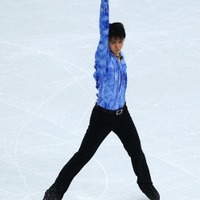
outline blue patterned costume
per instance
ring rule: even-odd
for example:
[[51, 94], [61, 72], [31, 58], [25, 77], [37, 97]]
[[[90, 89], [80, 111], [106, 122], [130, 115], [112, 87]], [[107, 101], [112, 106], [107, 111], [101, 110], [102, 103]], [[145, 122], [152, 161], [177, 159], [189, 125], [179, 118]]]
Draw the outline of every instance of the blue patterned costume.
[[[112, 131], [117, 135], [131, 159], [132, 166], [136, 176], [137, 176], [137, 182], [142, 192], [151, 200], [160, 200], [160, 196], [156, 189], [153, 186], [149, 170], [144, 153], [142, 151], [140, 139], [127, 107], [125, 104], [125, 95], [127, 84], [127, 80], [126, 65], [123, 57], [120, 62], [111, 52], [108, 44], [109, 32], [109, 7], [108, 0], [101, 0], [100, 15], [100, 39], [95, 56], [95, 66], [96, 70], [93, 76], [96, 80], [98, 92], [97, 97], [98, 95], [97, 105], [95, 105], [92, 111], [88, 128], [81, 143], [80, 147], [76, 153], [71, 158], [62, 169], [52, 186], [46, 191], [43, 200], [61, 200], [68, 189], [72, 181], [75, 177], [94, 155], [101, 144], [110, 133]], [[121, 169], [125, 171], [122, 171], [126, 173], [126, 169]], [[91, 171], [95, 173], [95, 169]], [[123, 56], [123, 55], [120, 51], [120, 55]]]
[[123, 58], [120, 63], [117, 59], [111, 52], [109, 48], [108, 40], [109, 32], [109, 4], [108, 0], [101, 0], [99, 27], [100, 29], [100, 39], [95, 56], [95, 68], [96, 70], [94, 74], [94, 78], [96, 79], [96, 86], [98, 90], [97, 98], [98, 96], [97, 104], [102, 107], [109, 110], [117, 110], [123, 107], [125, 103], [125, 94], [127, 85], [127, 81], [126, 64], [122, 52], [119, 53]]

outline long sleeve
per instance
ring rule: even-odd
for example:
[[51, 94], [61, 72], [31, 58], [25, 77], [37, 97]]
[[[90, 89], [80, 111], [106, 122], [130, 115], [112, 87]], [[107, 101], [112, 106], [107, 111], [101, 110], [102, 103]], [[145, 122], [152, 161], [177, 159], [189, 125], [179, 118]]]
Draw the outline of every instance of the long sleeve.
[[101, 0], [100, 11], [99, 20], [99, 24], [100, 38], [99, 42], [95, 56], [95, 67], [105, 67], [106, 65], [106, 59], [105, 59], [109, 52], [108, 42], [109, 28], [109, 0]]
[[99, 19], [99, 23], [100, 35], [108, 36], [109, 28], [109, 0], [101, 0], [100, 13]]

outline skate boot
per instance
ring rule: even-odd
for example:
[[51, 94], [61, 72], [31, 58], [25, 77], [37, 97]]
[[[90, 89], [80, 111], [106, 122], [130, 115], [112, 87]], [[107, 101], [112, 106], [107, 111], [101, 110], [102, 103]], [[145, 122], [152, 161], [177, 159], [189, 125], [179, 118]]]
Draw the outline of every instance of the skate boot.
[[53, 184], [45, 193], [45, 195], [43, 199], [44, 200], [62, 200], [63, 194], [60, 189], [57, 189]]
[[152, 183], [148, 183], [148, 184], [139, 185], [139, 187], [144, 194], [151, 200], [160, 200], [160, 196], [158, 192], [155, 187], [154, 187]]

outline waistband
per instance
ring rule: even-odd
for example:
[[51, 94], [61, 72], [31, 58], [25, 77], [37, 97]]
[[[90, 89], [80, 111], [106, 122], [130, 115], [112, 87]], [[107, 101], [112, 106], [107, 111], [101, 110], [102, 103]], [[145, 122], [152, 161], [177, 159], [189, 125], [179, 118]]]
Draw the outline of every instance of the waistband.
[[104, 108], [100, 106], [96, 103], [95, 107], [103, 112], [116, 115], [121, 115], [126, 108], [126, 103], [121, 109], [117, 110], [109, 110]]

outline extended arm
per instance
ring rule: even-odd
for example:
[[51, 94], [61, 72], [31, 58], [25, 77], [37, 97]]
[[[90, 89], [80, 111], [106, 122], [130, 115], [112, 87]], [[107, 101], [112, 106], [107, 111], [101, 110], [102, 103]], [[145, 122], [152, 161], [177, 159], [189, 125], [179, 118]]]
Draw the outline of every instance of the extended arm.
[[109, 49], [108, 44], [109, 26], [109, 0], [101, 0], [100, 10], [99, 25], [100, 35], [100, 39], [95, 56], [95, 66], [98, 67], [105, 67], [106, 65], [106, 56], [108, 55]]
[[100, 13], [99, 22], [100, 36], [108, 36], [109, 30], [109, 0], [101, 0]]

